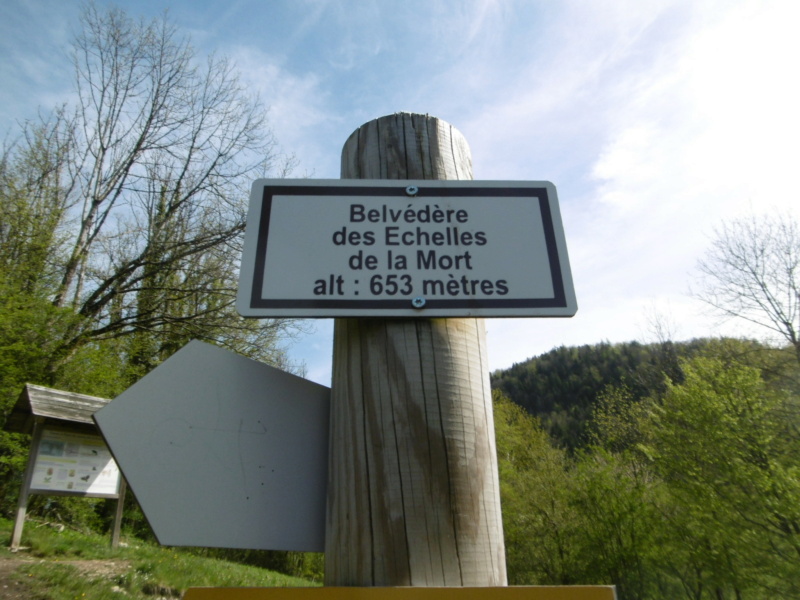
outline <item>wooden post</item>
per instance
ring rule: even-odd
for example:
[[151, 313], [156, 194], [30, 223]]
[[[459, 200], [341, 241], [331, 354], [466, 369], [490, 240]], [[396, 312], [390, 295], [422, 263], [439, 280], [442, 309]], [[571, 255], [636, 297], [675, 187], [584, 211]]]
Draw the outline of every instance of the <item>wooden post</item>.
[[19, 551], [27, 512], [27, 507], [34, 471], [34, 469], [44, 426], [44, 420], [40, 417], [36, 417], [34, 421], [31, 443], [23, 483], [20, 492], [16, 516], [10, 546], [11, 551]]
[[[330, 455], [325, 558], [325, 585], [336, 586], [507, 586], [494, 428], [483, 319], [457, 318], [451, 319], [337, 319], [335, 323], [331, 415]], [[450, 125], [434, 117], [404, 113], [379, 118], [360, 127], [343, 145], [341, 178], [382, 179], [472, 179], [471, 156], [464, 137]]]
[[125, 479], [120, 473], [120, 479], [118, 492], [118, 496], [115, 507], [115, 514], [112, 526], [111, 535], [111, 548], [116, 550], [119, 546], [121, 531], [121, 527], [124, 511], [124, 505], [127, 488], [127, 484]]

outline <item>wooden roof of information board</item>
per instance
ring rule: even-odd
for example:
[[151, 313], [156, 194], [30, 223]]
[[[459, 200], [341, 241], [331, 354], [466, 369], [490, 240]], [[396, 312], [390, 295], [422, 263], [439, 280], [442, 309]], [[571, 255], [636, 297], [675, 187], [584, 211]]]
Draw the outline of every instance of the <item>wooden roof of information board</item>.
[[63, 391], [30, 384], [26, 384], [17, 402], [8, 417], [4, 429], [11, 432], [20, 433], [31, 433], [34, 419], [40, 417], [51, 420], [73, 423], [87, 424], [94, 427], [92, 416], [96, 411], [108, 404], [111, 400], [102, 398]]

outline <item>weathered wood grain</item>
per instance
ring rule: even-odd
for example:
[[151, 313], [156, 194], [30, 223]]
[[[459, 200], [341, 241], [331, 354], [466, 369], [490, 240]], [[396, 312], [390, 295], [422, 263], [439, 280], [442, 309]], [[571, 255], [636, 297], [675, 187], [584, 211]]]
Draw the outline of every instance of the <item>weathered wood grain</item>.
[[87, 424], [93, 431], [95, 427], [92, 417], [93, 413], [106, 405], [111, 400], [63, 391], [30, 384], [26, 384], [4, 425], [5, 430], [17, 433], [29, 433], [33, 430], [33, 417], [44, 417], [51, 420]]
[[[325, 580], [327, 586], [494, 586], [507, 585], [492, 408], [483, 320], [473, 319], [339, 319], [335, 322]], [[409, 179], [472, 179], [472, 166], [468, 146], [461, 133], [448, 124], [430, 116], [400, 113], [368, 122], [350, 136], [342, 152], [342, 178]]]

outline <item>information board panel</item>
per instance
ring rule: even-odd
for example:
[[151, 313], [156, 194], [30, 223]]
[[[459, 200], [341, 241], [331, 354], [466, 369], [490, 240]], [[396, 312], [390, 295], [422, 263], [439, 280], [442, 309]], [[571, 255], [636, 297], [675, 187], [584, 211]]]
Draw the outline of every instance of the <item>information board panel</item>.
[[258, 180], [253, 184], [237, 302], [239, 313], [248, 317], [348, 317], [371, 316], [394, 317], [570, 317], [577, 309], [555, 187], [551, 182], [362, 180]]
[[120, 472], [109, 450], [100, 435], [83, 434], [45, 426], [39, 444], [30, 488], [32, 492], [114, 498], [118, 497], [120, 478]]

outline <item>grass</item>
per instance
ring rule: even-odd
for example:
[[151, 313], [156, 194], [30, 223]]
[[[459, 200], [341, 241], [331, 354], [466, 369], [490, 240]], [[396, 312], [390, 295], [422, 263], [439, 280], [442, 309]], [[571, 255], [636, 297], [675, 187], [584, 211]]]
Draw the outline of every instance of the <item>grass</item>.
[[[82, 534], [69, 530], [59, 531], [27, 522], [22, 542], [26, 550], [13, 554], [7, 548], [13, 523], [0, 518], [0, 535], [4, 541], [0, 554], [0, 559], [15, 557], [32, 559], [23, 563], [15, 573], [16, 579], [25, 585], [31, 597], [52, 600], [118, 600], [122, 597], [143, 600], [158, 598], [179, 598], [188, 587], [307, 587], [319, 585], [313, 582], [260, 568], [195, 555], [191, 550], [163, 547], [131, 539], [128, 544], [115, 550], [110, 549], [109, 537], [90, 534]], [[107, 561], [109, 568], [91, 574], [68, 562], [89, 560]]]

